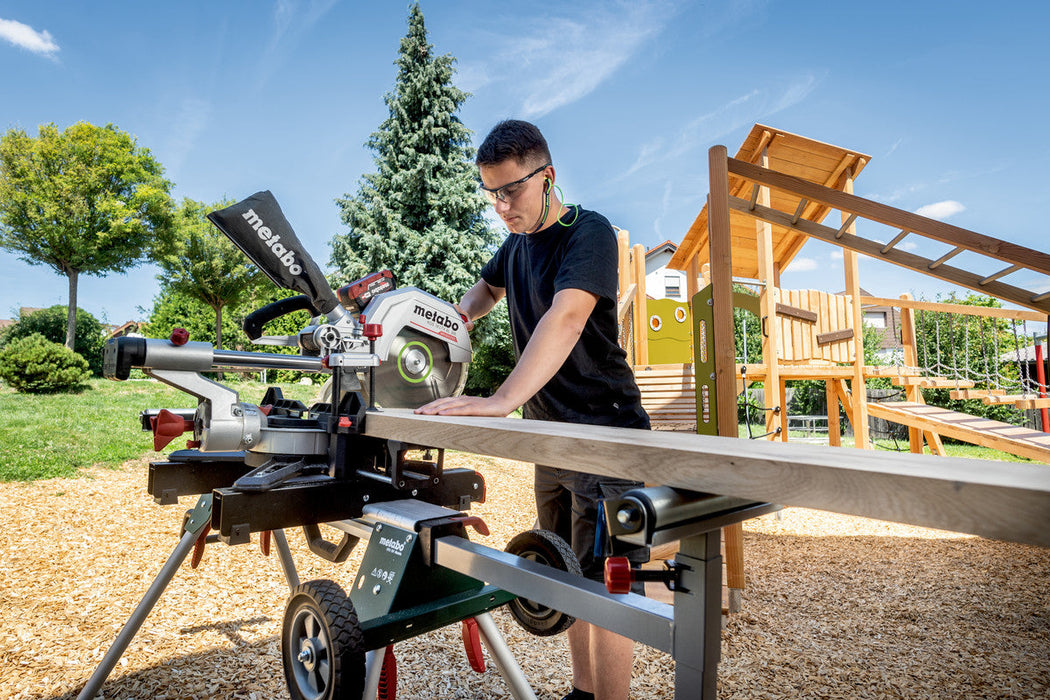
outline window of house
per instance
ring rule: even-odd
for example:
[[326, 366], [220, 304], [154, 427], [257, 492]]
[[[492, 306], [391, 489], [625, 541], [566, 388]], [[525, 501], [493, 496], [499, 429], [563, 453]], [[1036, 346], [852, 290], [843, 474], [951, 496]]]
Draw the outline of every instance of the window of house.
[[866, 311], [863, 315], [864, 322], [867, 324], [876, 328], [886, 328], [887, 324], [886, 313], [881, 311], [877, 312]]
[[665, 296], [670, 297], [676, 297], [681, 296], [680, 279], [679, 275], [667, 275], [665, 278]]

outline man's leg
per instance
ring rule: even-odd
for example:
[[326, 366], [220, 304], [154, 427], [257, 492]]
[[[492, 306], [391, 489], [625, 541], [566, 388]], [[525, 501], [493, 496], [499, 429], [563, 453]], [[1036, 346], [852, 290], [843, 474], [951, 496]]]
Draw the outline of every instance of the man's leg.
[[567, 631], [573, 666], [573, 686], [579, 690], [593, 693], [597, 700], [625, 700], [628, 696], [633, 667], [633, 640], [582, 621], [578, 621]]

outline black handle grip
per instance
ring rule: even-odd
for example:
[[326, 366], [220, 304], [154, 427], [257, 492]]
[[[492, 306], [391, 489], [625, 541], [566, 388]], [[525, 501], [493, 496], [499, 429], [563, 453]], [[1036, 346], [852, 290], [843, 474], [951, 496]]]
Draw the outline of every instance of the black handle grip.
[[321, 314], [306, 295], [298, 295], [273, 302], [249, 314], [243, 321], [242, 328], [249, 339], [254, 341], [263, 335], [263, 328], [265, 324], [281, 316], [300, 310], [307, 310], [313, 317]]

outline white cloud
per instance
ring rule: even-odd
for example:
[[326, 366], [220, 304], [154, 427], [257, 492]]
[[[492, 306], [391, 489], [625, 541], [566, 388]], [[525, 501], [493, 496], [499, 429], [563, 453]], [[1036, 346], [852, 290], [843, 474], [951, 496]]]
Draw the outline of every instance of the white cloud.
[[174, 114], [174, 118], [167, 130], [165, 162], [169, 177], [175, 177], [189, 153], [194, 147], [199, 136], [205, 129], [211, 117], [212, 107], [208, 101], [192, 97], [188, 97], [183, 100]]
[[816, 270], [819, 266], [815, 259], [804, 257], [796, 257], [789, 263], [788, 268], [791, 272], [807, 272]]
[[947, 200], [925, 205], [916, 210], [916, 214], [929, 218], [940, 220], [946, 219], [965, 210], [967, 208], [956, 200]]
[[528, 25], [516, 27], [514, 39], [492, 33], [482, 38], [484, 43], [511, 47], [490, 54], [483, 69], [472, 63], [462, 65], [458, 72], [463, 89], [472, 91], [496, 81], [506, 83], [512, 93], [511, 100], [520, 101], [519, 113], [526, 119], [535, 119], [587, 96], [634, 58], [643, 45], [661, 32], [674, 16], [674, 9], [667, 0], [637, 0], [629, 3], [599, 4], [582, 9], [576, 16], [544, 17]]
[[16, 46], [47, 57], [52, 58], [61, 49], [48, 31], [38, 31], [27, 25], [17, 21], [0, 18], [0, 38]]
[[832, 250], [829, 257], [833, 260], [843, 260], [844, 258], [843, 252], [840, 248], [836, 250]]

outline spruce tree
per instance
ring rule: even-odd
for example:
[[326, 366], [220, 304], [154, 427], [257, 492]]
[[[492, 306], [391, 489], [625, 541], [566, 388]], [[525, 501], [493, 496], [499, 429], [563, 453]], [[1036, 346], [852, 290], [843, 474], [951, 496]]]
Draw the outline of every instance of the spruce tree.
[[452, 85], [455, 59], [450, 55], [437, 56], [428, 40], [423, 14], [417, 2], [410, 10], [408, 34], [401, 40], [395, 89], [384, 97], [390, 114], [366, 144], [374, 152], [377, 171], [363, 176], [357, 194], [336, 200], [349, 231], [333, 238], [330, 264], [335, 268], [334, 281], [340, 285], [376, 270], [392, 269], [399, 286], [415, 286], [454, 302], [476, 282], [481, 267], [490, 255], [499, 236], [482, 215], [487, 205], [478, 190], [469, 131], [455, 114], [469, 95]]

